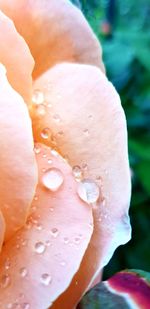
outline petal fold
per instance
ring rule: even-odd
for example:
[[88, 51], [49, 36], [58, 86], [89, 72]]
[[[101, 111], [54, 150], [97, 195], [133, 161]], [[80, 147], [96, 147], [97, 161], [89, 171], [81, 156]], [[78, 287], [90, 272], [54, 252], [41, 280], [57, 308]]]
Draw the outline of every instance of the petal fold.
[[69, 0], [58, 0], [60, 1], [52, 0], [49, 1], [45, 0], [20, 0], [22, 1], [14, 0], [0, 0], [0, 8], [13, 20], [18, 31], [25, 39], [30, 49], [35, 61], [34, 77], [38, 76], [52, 66], [57, 63], [65, 61], [92, 64], [100, 67], [104, 72], [104, 66], [101, 57], [102, 51], [99, 43], [80, 10], [75, 7]]
[[0, 208], [3, 214], [6, 224], [6, 232], [5, 239], [11, 237], [14, 232], [24, 224], [26, 219], [36, 186], [37, 178], [37, 171], [34, 152], [33, 151], [33, 141], [31, 123], [27, 108], [23, 100], [19, 94], [15, 92], [13, 88], [9, 84], [6, 77], [4, 67], [0, 64], [0, 142]]

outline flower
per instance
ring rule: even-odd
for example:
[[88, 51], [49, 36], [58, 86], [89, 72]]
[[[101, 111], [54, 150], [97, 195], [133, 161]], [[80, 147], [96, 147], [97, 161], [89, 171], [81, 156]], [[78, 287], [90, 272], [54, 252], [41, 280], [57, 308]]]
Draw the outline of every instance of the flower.
[[[107, 80], [101, 57], [101, 48], [95, 36], [80, 11], [67, 0], [52, 1], [40, 0], [24, 0], [18, 1], [0, 0], [0, 39], [2, 43], [0, 49], [0, 145], [1, 149], [0, 158], [0, 203], [1, 207], [0, 218], [1, 234], [0, 239], [1, 248], [0, 263], [0, 308], [12, 308], [18, 305], [23, 308], [44, 309], [48, 307], [70, 309], [74, 308], [82, 296], [99, 278], [99, 273], [108, 262], [116, 248], [130, 239], [130, 225], [128, 215], [128, 210], [130, 198], [130, 177], [127, 148], [127, 134], [125, 117], [121, 106], [119, 97], [111, 83]], [[33, 141], [35, 145], [33, 152]]]

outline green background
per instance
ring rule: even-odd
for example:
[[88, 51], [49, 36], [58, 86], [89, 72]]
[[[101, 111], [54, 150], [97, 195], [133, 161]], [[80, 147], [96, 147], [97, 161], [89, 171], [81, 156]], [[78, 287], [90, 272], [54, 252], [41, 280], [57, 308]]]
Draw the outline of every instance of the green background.
[[[133, 188], [130, 212], [131, 222], [133, 231], [132, 236], [132, 240], [126, 245], [118, 248], [104, 272], [104, 280], [116, 272], [126, 268], [132, 269], [133, 268], [142, 269], [146, 271], [150, 271], [150, 0], [111, 0], [81, 0], [83, 1], [73, 0], [81, 9], [91, 25], [94, 31], [100, 40], [103, 50], [103, 57], [107, 72], [107, 76], [115, 86], [121, 97], [122, 104], [126, 115], [128, 128], [129, 144], [129, 152], [130, 164], [132, 172], [132, 186]], [[107, 31], [106, 26], [111, 26], [112, 31]]]

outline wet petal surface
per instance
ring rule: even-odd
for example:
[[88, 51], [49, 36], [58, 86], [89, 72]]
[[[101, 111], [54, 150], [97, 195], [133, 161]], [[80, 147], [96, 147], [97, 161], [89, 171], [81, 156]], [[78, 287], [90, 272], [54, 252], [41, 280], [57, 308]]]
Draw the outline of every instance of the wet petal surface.
[[[29, 304], [31, 308], [45, 309], [67, 288], [79, 267], [86, 249], [90, 240], [93, 231], [92, 224], [93, 222], [92, 209], [89, 205], [80, 200], [76, 192], [76, 183], [72, 174], [72, 170], [64, 160], [55, 153], [51, 152], [49, 148], [41, 145], [36, 145], [36, 149], [39, 172], [39, 182], [36, 194], [33, 201], [31, 209], [31, 213], [28, 219], [26, 226], [16, 233], [16, 235], [4, 246], [1, 257], [0, 263], [1, 267], [0, 272], [7, 282], [6, 287], [0, 285], [0, 299], [1, 309], [5, 308], [8, 303], [13, 304], [16, 302], [21, 305], [25, 303]], [[58, 170], [63, 176], [63, 182], [59, 188], [55, 192], [45, 186], [43, 182], [43, 175], [49, 168]], [[9, 260], [9, 269], [5, 268], [7, 259], [7, 265]]]

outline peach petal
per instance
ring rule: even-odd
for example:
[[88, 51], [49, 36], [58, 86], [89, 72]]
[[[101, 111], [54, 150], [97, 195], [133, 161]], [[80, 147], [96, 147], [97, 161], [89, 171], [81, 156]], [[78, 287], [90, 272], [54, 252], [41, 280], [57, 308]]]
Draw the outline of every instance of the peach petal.
[[0, 8], [13, 20], [18, 31], [25, 39], [28, 44], [35, 61], [34, 77], [38, 76], [56, 63], [64, 61], [84, 63], [92, 64], [100, 67], [104, 71], [104, 66], [101, 57], [102, 51], [99, 43], [80, 10], [75, 7], [69, 0], [58, 0], [60, 1], [53, 0], [49, 1], [43, 0], [0, 0]]
[[[68, 160], [72, 167], [76, 165], [81, 166], [84, 173], [84, 177], [93, 179], [98, 183], [101, 189], [101, 198], [93, 210], [95, 219], [94, 232], [83, 263], [83, 269], [79, 270], [79, 278], [83, 271], [82, 281], [84, 285], [78, 285], [80, 294], [90, 286], [100, 270], [108, 263], [114, 251], [118, 246], [127, 242], [130, 238], [131, 230], [128, 215], [128, 211], [130, 199], [131, 187], [127, 146], [127, 133], [125, 117], [121, 106], [119, 97], [114, 88], [101, 71], [95, 67], [85, 65], [73, 64], [59, 64], [41, 76], [34, 84], [35, 89], [39, 89], [45, 94], [45, 114], [40, 115], [37, 108], [33, 106], [32, 113], [34, 137], [36, 141], [41, 141], [48, 145], [54, 145]], [[49, 138], [44, 139], [41, 133], [44, 128], [49, 128]], [[85, 276], [88, 268], [89, 275]], [[76, 299], [76, 293], [73, 294]]]
[[[6, 243], [1, 254], [0, 267], [1, 276], [9, 276], [10, 280], [9, 284], [5, 289], [0, 285], [0, 299], [1, 309], [5, 308], [8, 303], [13, 303], [18, 302], [19, 304], [28, 303], [33, 308], [45, 309], [67, 288], [79, 267], [86, 249], [90, 240], [93, 230], [93, 219], [91, 207], [80, 200], [76, 192], [76, 182], [72, 174], [72, 170], [66, 162], [60, 157], [53, 154], [49, 148], [42, 145], [36, 145], [37, 159], [39, 170], [39, 180], [36, 194], [33, 201], [30, 216], [25, 227], [18, 231], [10, 241]], [[52, 192], [46, 189], [43, 184], [43, 175], [49, 167], [58, 169], [62, 172], [64, 179], [62, 186], [56, 192]], [[6, 258], [9, 259], [10, 268], [6, 271], [4, 268]]]
[[1, 44], [0, 49], [0, 62], [6, 67], [7, 71], [7, 76], [9, 81], [14, 89], [22, 95], [27, 103], [29, 100], [31, 95], [32, 85], [32, 80], [31, 76], [33, 68], [34, 62], [28, 47], [25, 42], [23, 38], [18, 34], [12, 21], [0, 11], [0, 29], [1, 27], [0, 36], [0, 40]]
[[14, 232], [24, 224], [28, 211], [31, 202], [34, 194], [37, 178], [37, 171], [33, 149], [33, 144], [31, 123], [26, 105], [20, 96], [9, 84], [6, 77], [4, 67], [0, 65], [0, 123], [0, 175], [0, 208], [2, 211], [6, 224], [6, 232], [5, 239], [9, 238]]

